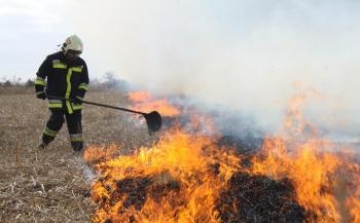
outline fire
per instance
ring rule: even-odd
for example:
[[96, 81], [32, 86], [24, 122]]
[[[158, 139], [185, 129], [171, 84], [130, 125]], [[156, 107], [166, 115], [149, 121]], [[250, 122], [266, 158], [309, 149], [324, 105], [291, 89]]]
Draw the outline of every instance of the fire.
[[148, 92], [144, 91], [137, 91], [135, 92], [129, 92], [128, 95], [129, 99], [134, 102], [144, 102], [149, 100], [150, 98], [150, 94]]
[[[306, 121], [301, 111], [309, 94], [300, 94], [292, 98], [282, 132], [275, 136], [265, 137], [261, 150], [250, 157], [243, 157], [233, 152], [236, 149], [218, 145], [218, 136], [213, 136], [216, 129], [208, 116], [202, 116], [201, 113], [193, 114], [185, 127], [176, 126], [163, 133], [153, 146], [137, 148], [133, 154], [120, 155], [121, 145], [112, 145], [107, 148], [90, 147], [85, 152], [84, 157], [100, 175], [92, 185], [92, 199], [99, 206], [91, 221], [95, 223], [139, 222], [178, 223], [186, 222], [207, 223], [217, 223], [224, 222], [221, 216], [224, 212], [229, 214], [240, 213], [242, 203], [232, 199], [236, 194], [223, 192], [234, 188], [234, 175], [243, 180], [250, 179], [250, 181], [241, 183], [259, 186], [264, 178], [280, 182], [287, 179], [290, 185], [282, 184], [278, 188], [291, 187], [290, 194], [283, 202], [287, 203], [296, 201], [305, 213], [301, 221], [309, 223], [334, 223], [343, 222], [356, 223], [360, 222], [360, 168], [359, 161], [354, 160], [354, 152], [345, 151], [338, 152], [329, 150], [334, 144], [328, 139], [322, 138], [315, 126]], [[161, 108], [174, 108], [173, 116], [179, 114], [179, 110], [171, 106], [165, 99], [152, 101], [151, 97], [143, 92], [129, 95], [142, 108], [157, 109], [162, 113]], [[226, 204], [220, 207], [219, 202], [226, 196]], [[256, 199], [249, 201], [245, 197], [245, 201], [251, 205]], [[225, 219], [238, 219], [234, 215]], [[290, 207], [282, 203], [281, 207]], [[247, 188], [252, 191], [258, 188]], [[247, 166], [242, 164], [248, 162]]]
[[343, 191], [341, 191], [344, 197], [345, 202], [344, 207], [349, 210], [349, 215], [348, 219], [350, 219], [349, 222], [353, 222], [355, 223], [360, 222], [360, 186], [359, 188], [360, 182], [360, 165], [356, 164], [350, 163], [344, 171], [344, 176], [347, 176], [348, 179], [342, 179], [342, 185]]
[[336, 171], [340, 165], [340, 160], [334, 155], [326, 153], [324, 154], [313, 149], [319, 148], [318, 142], [308, 142], [297, 146], [293, 151], [289, 151], [287, 145], [282, 141], [278, 139], [267, 139], [264, 145], [262, 152], [266, 158], [262, 159], [256, 156], [253, 161], [252, 174], [265, 174], [274, 179], [289, 178], [295, 187], [296, 195], [298, 201], [308, 212], [312, 212], [316, 216], [321, 216], [322, 221], [309, 221], [312, 222], [340, 222], [340, 217], [337, 211], [338, 204], [332, 190], [336, 185], [335, 177]]
[[134, 110], [137, 110], [146, 112], [150, 112], [154, 110], [158, 111], [162, 116], [176, 116], [180, 114], [180, 112], [176, 107], [169, 104], [168, 100], [164, 99], [153, 99], [148, 92], [139, 91], [137, 92], [132, 92], [128, 93], [128, 98], [136, 104], [133, 107]]
[[[218, 212], [215, 208], [215, 204], [219, 196], [221, 189], [225, 187], [227, 181], [235, 171], [239, 170], [239, 158], [227, 151], [218, 147], [211, 138], [199, 135], [189, 135], [177, 129], [163, 135], [158, 143], [151, 148], [140, 148], [136, 153], [126, 156], [121, 156], [100, 163], [94, 166], [97, 171], [101, 172], [102, 176], [93, 186], [93, 198], [95, 202], [101, 204], [92, 222], [102, 222], [106, 219], [110, 222], [129, 222], [129, 218], [136, 222], [207, 222], [212, 223], [219, 222]], [[136, 188], [136, 194], [131, 194], [112, 197], [115, 192], [125, 191], [128, 184], [132, 185], [130, 189]]]
[[[360, 198], [358, 189], [355, 193], [344, 194], [351, 188], [356, 188], [360, 179], [358, 170], [354, 172], [354, 168], [359, 169], [360, 165], [350, 162], [352, 166], [351, 169], [345, 156], [338, 156], [333, 152], [326, 152], [331, 145], [330, 141], [319, 136], [314, 126], [304, 120], [300, 109], [306, 99], [306, 95], [296, 95], [291, 102], [289, 112], [284, 124], [287, 131], [283, 133], [283, 138], [275, 137], [266, 139], [261, 152], [261, 156], [254, 157], [252, 161], [253, 165], [250, 171], [253, 174], [264, 174], [274, 179], [281, 179], [286, 178], [290, 179], [295, 188], [296, 198], [308, 213], [307, 222], [321, 223], [340, 222], [359, 222], [359, 214], [360, 212], [359, 203]], [[340, 196], [345, 196], [344, 201], [341, 201]], [[310, 134], [304, 133], [310, 129]], [[350, 210], [348, 214], [344, 209]]]
[[158, 99], [158, 100], [147, 102], [141, 103], [134, 106], [132, 107], [136, 110], [147, 111], [149, 112], [155, 110], [157, 111], [164, 116], [175, 116], [179, 115], [180, 112], [179, 111], [176, 107], [172, 106], [164, 99]]

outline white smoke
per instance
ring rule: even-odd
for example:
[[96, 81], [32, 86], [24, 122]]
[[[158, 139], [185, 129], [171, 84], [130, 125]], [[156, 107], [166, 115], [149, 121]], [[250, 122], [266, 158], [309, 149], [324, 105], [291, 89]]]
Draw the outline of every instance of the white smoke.
[[[309, 1], [274, 1], [260, 0], [226, 1], [156, 0], [152, 1], [128, 0], [108, 0], [100, 2], [93, 0], [68, 1], [68, 17], [77, 33], [85, 41], [85, 56], [92, 76], [99, 76], [108, 71], [113, 71], [121, 78], [149, 90], [165, 94], [181, 93], [210, 102], [215, 105], [252, 112], [264, 126], [278, 124], [278, 117], [286, 107], [286, 102], [295, 91], [294, 84], [299, 82], [316, 89], [326, 97], [326, 102], [318, 101], [313, 103], [312, 112], [318, 117], [333, 116], [335, 127], [341, 124], [355, 129], [354, 124], [360, 124], [360, 119], [353, 115], [360, 110], [359, 96], [360, 70], [358, 63], [360, 59], [360, 12], [360, 5], [354, 1]], [[322, 103], [329, 103], [324, 110]], [[324, 119], [326, 125], [332, 124]]]

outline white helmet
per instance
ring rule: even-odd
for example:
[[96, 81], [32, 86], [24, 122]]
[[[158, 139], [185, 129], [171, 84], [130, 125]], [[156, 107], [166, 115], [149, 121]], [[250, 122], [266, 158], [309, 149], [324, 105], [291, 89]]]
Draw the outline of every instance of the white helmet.
[[80, 38], [76, 35], [71, 35], [73, 36], [69, 36], [65, 41], [65, 43], [63, 43], [62, 49], [64, 52], [65, 53], [69, 50], [77, 51], [81, 53], [83, 52], [83, 44]]

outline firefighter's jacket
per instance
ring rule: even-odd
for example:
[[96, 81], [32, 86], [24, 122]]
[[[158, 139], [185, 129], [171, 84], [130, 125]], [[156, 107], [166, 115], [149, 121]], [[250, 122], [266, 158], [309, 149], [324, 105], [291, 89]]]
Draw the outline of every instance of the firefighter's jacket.
[[[87, 90], [89, 81], [87, 67], [85, 62], [82, 58], [78, 57], [77, 60], [71, 63], [66, 62], [64, 53], [62, 51], [49, 55], [41, 65], [37, 73], [37, 77], [35, 83], [35, 89], [37, 94], [42, 94], [45, 89], [46, 95], [69, 99], [76, 98], [83, 99]], [[54, 109], [66, 109], [69, 114], [73, 114], [73, 110], [78, 110], [82, 109], [81, 104], [76, 104], [69, 100], [58, 100], [49, 98], [49, 108]]]

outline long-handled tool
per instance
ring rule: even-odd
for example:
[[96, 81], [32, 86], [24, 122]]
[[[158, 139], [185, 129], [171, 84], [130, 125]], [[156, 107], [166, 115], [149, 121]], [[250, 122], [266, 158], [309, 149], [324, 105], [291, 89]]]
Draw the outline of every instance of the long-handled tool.
[[[114, 109], [142, 115], [145, 118], [149, 132], [150, 133], [155, 132], [161, 129], [162, 121], [161, 115], [156, 111], [153, 111], [149, 113], [142, 112], [129, 109], [110, 105], [93, 102], [82, 100], [81, 100], [83, 104], [88, 104], [103, 107], [110, 108]], [[52, 99], [63, 100], [67, 100], [73, 102], [73, 100], [71, 99], [67, 99], [62, 97], [47, 95], [47, 98]]]

